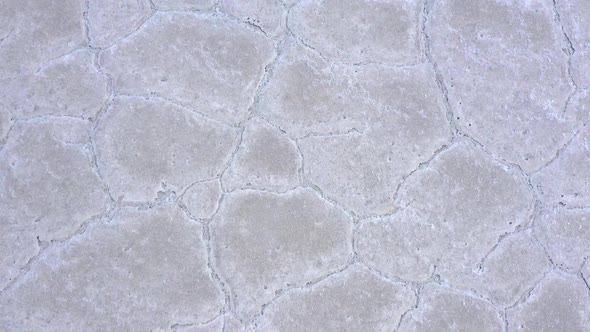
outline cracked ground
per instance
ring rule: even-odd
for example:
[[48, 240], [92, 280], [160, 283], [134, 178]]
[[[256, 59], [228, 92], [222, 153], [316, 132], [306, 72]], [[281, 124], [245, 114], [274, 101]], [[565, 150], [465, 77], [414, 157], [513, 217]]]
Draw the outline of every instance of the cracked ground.
[[590, 331], [590, 0], [255, 0], [34, 0], [0, 0], [0, 331]]

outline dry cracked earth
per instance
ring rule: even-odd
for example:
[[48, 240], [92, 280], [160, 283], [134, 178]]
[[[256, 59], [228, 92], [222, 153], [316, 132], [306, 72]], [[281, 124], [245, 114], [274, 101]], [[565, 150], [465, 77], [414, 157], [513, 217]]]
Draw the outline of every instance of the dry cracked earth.
[[590, 1], [584, 0], [282, 0], [119, 0], [0, 0], [0, 331], [590, 331]]

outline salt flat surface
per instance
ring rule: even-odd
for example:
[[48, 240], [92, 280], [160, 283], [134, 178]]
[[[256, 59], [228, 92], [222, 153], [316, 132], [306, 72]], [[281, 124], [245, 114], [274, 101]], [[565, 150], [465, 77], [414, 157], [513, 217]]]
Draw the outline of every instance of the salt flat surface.
[[1, 0], [0, 13], [0, 331], [590, 331], [590, 1], [586, 0], [282, 0], [34, 0]]

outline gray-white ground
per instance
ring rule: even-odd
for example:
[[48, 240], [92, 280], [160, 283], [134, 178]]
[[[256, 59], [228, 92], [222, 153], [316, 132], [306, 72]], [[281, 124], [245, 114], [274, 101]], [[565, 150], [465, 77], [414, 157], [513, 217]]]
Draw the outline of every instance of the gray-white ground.
[[0, 0], [0, 331], [253, 331], [590, 331], [590, 0], [262, 0], [252, 1], [230, 0]]

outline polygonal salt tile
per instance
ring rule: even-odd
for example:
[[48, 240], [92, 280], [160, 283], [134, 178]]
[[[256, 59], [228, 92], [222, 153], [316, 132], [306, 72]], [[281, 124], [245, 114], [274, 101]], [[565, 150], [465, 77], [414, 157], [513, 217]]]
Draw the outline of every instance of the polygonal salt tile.
[[421, 163], [431, 158], [435, 152], [449, 142], [451, 134], [444, 112], [441, 98], [435, 83], [433, 69], [426, 64], [409, 68], [398, 69], [376, 66], [366, 66], [355, 73], [355, 80], [358, 91], [357, 97], [366, 99], [365, 112], [353, 116], [361, 133], [355, 132], [345, 135], [311, 136], [301, 140], [300, 147], [304, 157], [304, 172], [306, 179], [320, 188], [325, 195], [359, 215], [385, 214], [394, 210], [393, 196], [402, 178], [407, 175]]
[[98, 165], [115, 198], [131, 202], [156, 200], [159, 191], [171, 190], [179, 194], [191, 183], [196, 181], [210, 179], [220, 174], [233, 149], [237, 134], [236, 130], [178, 107], [158, 98], [146, 99], [135, 97], [119, 97], [113, 103], [99, 124], [95, 133]]
[[394, 210], [394, 194], [397, 186], [403, 175], [411, 171], [410, 166], [404, 163], [394, 164], [394, 153], [366, 138], [361, 134], [355, 132], [347, 135], [320, 137], [311, 137], [303, 140], [299, 143], [304, 159], [304, 174], [306, 179], [320, 188], [325, 195], [358, 215], [363, 216], [373, 214], [385, 214]]
[[93, 65], [93, 54], [86, 50], [78, 50], [49, 63], [37, 72], [24, 75], [14, 78], [0, 79], [0, 85], [4, 87], [0, 91], [0, 99], [6, 108], [10, 109], [17, 118], [28, 118], [46, 115], [60, 115], [82, 117], [93, 117], [101, 108], [109, 96], [107, 78], [99, 73]]
[[392, 330], [396, 328], [403, 313], [416, 304], [416, 296], [409, 286], [398, 283], [389, 282], [377, 277], [358, 265], [353, 265], [342, 272], [335, 274], [324, 280], [308, 288], [290, 291], [280, 297], [265, 309], [257, 325], [259, 329], [266, 331], [359, 331], [364, 330], [379, 331]]
[[101, 61], [105, 71], [113, 76], [116, 90], [124, 94], [141, 95], [155, 94], [175, 101], [218, 120], [233, 124], [244, 120], [265, 66], [274, 56], [274, 44], [262, 35], [233, 21], [207, 15], [174, 12], [176, 13], [158, 13], [144, 24], [141, 29], [120, 43], [102, 53]]
[[583, 281], [579, 278], [555, 271], [549, 274], [535, 288], [525, 302], [507, 311], [508, 328], [512, 331], [533, 331], [537, 332], [550, 331], [587, 331], [590, 324], [590, 299], [587, 288]]
[[207, 267], [207, 256], [200, 226], [190, 221], [170, 205], [147, 210], [124, 209], [117, 212], [111, 222], [98, 221], [91, 224], [84, 234], [75, 237], [66, 243], [49, 249], [31, 266], [31, 270], [0, 296], [0, 324], [10, 330], [154, 330], [169, 329], [172, 324], [194, 324], [203, 323], [218, 315], [224, 304], [223, 295], [214, 282]]
[[390, 217], [373, 219], [361, 222], [357, 232], [356, 243], [356, 249], [361, 260], [370, 267], [378, 270], [391, 278], [398, 278], [420, 282], [428, 280], [432, 275], [440, 259], [441, 253], [444, 249], [444, 242], [450, 241], [449, 235], [427, 223], [419, 220], [409, 211], [404, 210]]
[[321, 1], [303, 0], [291, 9], [288, 24], [290, 29], [312, 47], [327, 57], [334, 60], [349, 63], [378, 62], [392, 64], [407, 64], [418, 62], [421, 56], [420, 15], [422, 8], [421, 1], [390, 0], [377, 2], [373, 1], [334, 0]]
[[432, 3], [426, 29], [430, 36], [432, 57], [439, 67], [448, 91], [448, 99], [456, 118], [456, 123], [463, 132], [478, 140], [494, 155], [521, 166], [526, 171], [534, 171], [550, 160], [558, 150], [588, 118], [588, 113], [578, 109], [565, 109], [566, 101], [574, 89], [567, 73], [568, 56], [561, 50], [567, 46], [562, 32], [555, 20], [552, 1], [526, 1], [508, 5], [500, 1], [492, 1], [483, 3], [467, 0], [448, 0]]
[[[470, 143], [459, 142], [437, 156], [427, 167], [413, 174], [401, 186], [396, 204], [402, 211], [382, 221], [371, 221], [359, 227], [358, 249], [360, 257], [373, 267], [389, 275], [415, 281], [424, 281], [432, 274], [435, 264], [437, 273], [445, 280], [461, 280], [462, 276], [469, 274], [503, 234], [511, 232], [518, 226], [528, 222], [533, 209], [533, 197], [523, 176], [512, 169], [507, 169]], [[390, 257], [391, 252], [397, 253]]]
[[108, 197], [104, 191], [97, 174], [92, 168], [92, 159], [89, 148], [89, 124], [81, 120], [67, 118], [53, 119], [17, 123], [12, 130], [9, 138], [0, 153], [0, 235], [0, 289], [12, 280], [32, 257], [36, 255], [39, 249], [38, 243], [64, 239], [74, 234], [84, 222], [93, 217], [105, 212]]
[[230, 166], [224, 174], [222, 179], [225, 187], [231, 190], [242, 188], [251, 188], [278, 191], [284, 191], [294, 188], [299, 184], [298, 173], [302, 162], [296, 144], [283, 133], [262, 121], [253, 119], [246, 124], [239, 149], [234, 157]]
[[535, 234], [547, 249], [549, 255], [554, 263], [563, 268], [571, 272], [576, 272], [584, 261], [584, 258], [590, 255], [590, 213], [590, 209], [575, 209], [556, 208], [543, 210], [535, 221], [534, 228]]
[[137, 29], [141, 23], [150, 15], [151, 9], [149, 0], [106, 1], [108, 2], [97, 0], [90, 0], [88, 3], [88, 12], [87, 16], [88, 22], [90, 46], [103, 48], [111, 45]]
[[78, 48], [85, 46], [86, 42], [84, 31], [83, 16], [84, 0], [65, 0], [56, 2], [52, 0], [23, 1], [17, 0], [4, 0], [2, 4], [2, 9], [0, 13], [0, 20], [3, 26], [0, 30], [2, 40], [0, 50], [0, 78], [9, 77], [35, 69], [40, 64], [61, 56]]
[[268, 82], [261, 90], [258, 104], [255, 110], [257, 115], [275, 124], [294, 138], [299, 138], [311, 133], [326, 133], [334, 131], [346, 131], [355, 127], [360, 119], [364, 119], [363, 115], [364, 109], [363, 103], [356, 95], [349, 78], [345, 70], [331, 66], [315, 54], [297, 44], [291, 38], [284, 43], [284, 50], [279, 56]]
[[405, 182], [400, 189], [397, 202], [397, 206], [412, 210], [420, 221], [448, 234], [450, 242], [446, 242], [446, 248], [443, 252], [445, 263], [438, 266], [437, 273], [448, 277], [460, 276], [471, 268], [497, 241], [501, 235], [511, 232], [519, 225], [524, 225], [528, 223], [534, 207], [533, 195], [524, 176], [514, 168], [508, 168], [498, 163], [473, 144], [465, 142], [459, 142], [436, 157], [427, 168], [416, 173]]
[[504, 325], [499, 312], [490, 303], [476, 297], [446, 288], [446, 287], [431, 284], [424, 287], [420, 294], [420, 301], [417, 309], [411, 311], [404, 317], [400, 326], [400, 331], [414, 332], [421, 331], [473, 331], [498, 332], [503, 331]]
[[236, 315], [247, 320], [261, 310], [262, 306], [274, 298], [276, 292], [287, 288], [299, 286], [343, 267], [352, 256], [351, 243], [352, 223], [346, 214], [320, 198], [312, 189], [296, 189], [283, 194], [277, 194], [248, 190], [231, 192], [224, 199], [211, 225], [211, 238], [215, 263], [218, 272], [230, 287]]
[[222, 189], [219, 180], [211, 180], [207, 181], [198, 182], [190, 186], [186, 191], [182, 199], [182, 203], [194, 217], [201, 219], [206, 219], [211, 217], [216, 212], [222, 193]]

